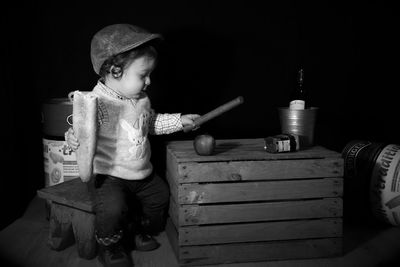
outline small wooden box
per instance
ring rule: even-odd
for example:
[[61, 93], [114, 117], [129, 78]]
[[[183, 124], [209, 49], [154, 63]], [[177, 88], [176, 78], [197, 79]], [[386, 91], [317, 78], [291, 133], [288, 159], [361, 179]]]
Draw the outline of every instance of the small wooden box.
[[169, 213], [170, 218], [167, 224], [167, 235], [181, 265], [190, 265], [309, 258], [334, 256], [342, 254], [343, 176], [343, 160], [340, 153], [318, 146], [296, 152], [271, 154], [264, 151], [264, 139], [237, 139], [233, 140], [217, 140], [215, 155], [209, 156], [200, 156], [195, 153], [192, 141], [175, 141], [167, 144], [167, 178], [170, 186], [171, 198]]

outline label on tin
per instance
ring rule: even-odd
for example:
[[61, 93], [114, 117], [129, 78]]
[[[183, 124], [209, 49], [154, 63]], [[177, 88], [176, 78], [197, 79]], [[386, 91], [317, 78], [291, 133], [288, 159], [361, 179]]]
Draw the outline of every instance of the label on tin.
[[371, 178], [371, 183], [370, 198], [373, 212], [376, 217], [393, 225], [400, 225], [400, 146], [398, 145], [390, 144], [383, 148], [376, 161]]
[[75, 152], [68, 146], [66, 141], [43, 139], [44, 166], [45, 182], [45, 186], [50, 186], [79, 177], [79, 171]]
[[290, 140], [280, 140], [282, 141], [277, 141], [277, 149], [278, 151], [276, 152], [285, 152], [290, 151], [291, 148], [290, 144]]

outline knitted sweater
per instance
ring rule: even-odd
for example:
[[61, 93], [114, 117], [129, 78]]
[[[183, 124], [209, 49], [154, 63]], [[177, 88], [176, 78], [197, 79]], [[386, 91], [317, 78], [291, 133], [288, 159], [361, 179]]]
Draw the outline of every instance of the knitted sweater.
[[150, 100], [144, 92], [138, 99], [129, 99], [119, 94], [99, 81], [92, 91], [98, 96], [98, 119], [99, 125], [98, 129], [96, 150], [93, 163], [94, 173], [109, 175], [124, 179], [133, 180], [145, 179], [154, 170], [150, 161], [151, 153], [150, 143], [147, 136], [149, 132], [153, 134], [167, 134], [178, 131], [182, 129], [182, 125], [179, 113], [171, 114], [156, 114], [151, 108]]

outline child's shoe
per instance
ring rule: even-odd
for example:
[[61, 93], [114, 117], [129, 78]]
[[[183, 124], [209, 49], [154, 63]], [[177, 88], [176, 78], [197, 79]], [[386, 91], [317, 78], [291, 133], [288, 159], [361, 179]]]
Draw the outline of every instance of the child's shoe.
[[150, 235], [146, 234], [139, 234], [135, 235], [135, 249], [139, 251], [149, 251], [157, 249], [160, 245], [157, 240], [153, 239], [155, 238]]
[[133, 262], [130, 255], [125, 250], [120, 244], [115, 244], [108, 246], [100, 245], [98, 257], [99, 261], [103, 264], [104, 267], [130, 267], [134, 266]]

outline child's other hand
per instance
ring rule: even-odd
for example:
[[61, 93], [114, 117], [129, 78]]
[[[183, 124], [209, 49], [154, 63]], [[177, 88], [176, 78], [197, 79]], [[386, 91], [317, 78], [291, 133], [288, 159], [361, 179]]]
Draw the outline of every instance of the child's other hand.
[[79, 146], [79, 142], [74, 133], [74, 132], [73, 128], [69, 128], [67, 132], [65, 132], [65, 140], [74, 152], [75, 151], [76, 151]]
[[199, 127], [196, 126], [194, 122], [194, 120], [200, 117], [200, 115], [196, 114], [187, 114], [185, 115], [181, 115], [181, 119], [183, 127], [188, 126], [192, 126], [195, 127], [191, 130], [197, 130]]

